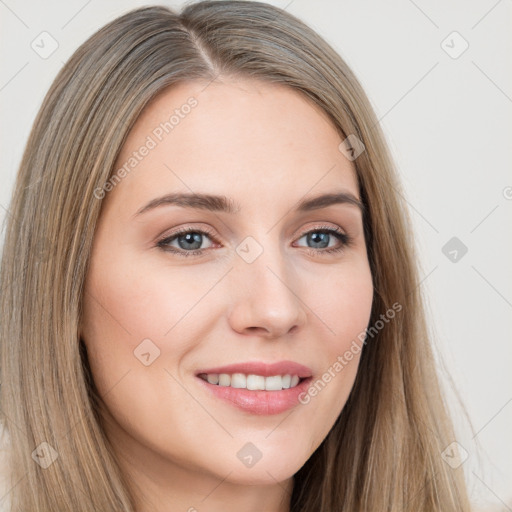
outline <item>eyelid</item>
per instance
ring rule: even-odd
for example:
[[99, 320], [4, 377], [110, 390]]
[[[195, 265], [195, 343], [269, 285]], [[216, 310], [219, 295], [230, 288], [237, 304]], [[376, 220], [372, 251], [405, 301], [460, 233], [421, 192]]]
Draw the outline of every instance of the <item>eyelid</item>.
[[345, 230], [339, 226], [335, 224], [330, 225], [325, 223], [316, 224], [314, 223], [305, 228], [301, 228], [299, 232], [294, 235], [294, 239], [300, 238], [309, 233], [313, 231], [333, 231], [339, 234], [346, 234]]
[[344, 230], [340, 227], [336, 225], [336, 226], [323, 225], [321, 226], [315, 226], [308, 228], [302, 232], [298, 237], [294, 237], [297, 241], [312, 232], [327, 232], [333, 236], [337, 238], [341, 245], [341, 247], [333, 247], [321, 249], [317, 249], [309, 247], [300, 246], [304, 249], [312, 251], [317, 253], [321, 253], [328, 254], [332, 252], [340, 251], [352, 245], [353, 241], [352, 237]]
[[[180, 236], [189, 233], [197, 233], [208, 236], [213, 243], [219, 243], [218, 239], [209, 227], [199, 227], [189, 226], [180, 228], [164, 236], [159, 238], [155, 245], [165, 251], [184, 256], [202, 255], [212, 248], [198, 249], [187, 251], [182, 249], [172, 248], [164, 243], [176, 240], [175, 239]], [[352, 244], [352, 238], [340, 227], [336, 225], [329, 225], [324, 224], [311, 226], [302, 230], [294, 236], [294, 242], [313, 232], [317, 232], [326, 231], [336, 237], [340, 243], [342, 247], [334, 247], [319, 249], [310, 247], [298, 246], [316, 254], [326, 254], [338, 252]]]
[[[163, 246], [165, 242], [176, 239], [178, 237], [190, 233], [197, 233], [201, 234], [206, 235], [214, 242], [219, 243], [217, 237], [209, 227], [200, 227], [188, 226], [186, 227], [182, 227], [175, 230], [162, 236], [158, 237], [155, 246]], [[195, 251], [183, 251], [184, 252], [191, 253]], [[200, 249], [199, 251], [204, 251], [207, 249]], [[183, 252], [178, 250], [175, 252]], [[172, 250], [169, 252], [173, 252]]]

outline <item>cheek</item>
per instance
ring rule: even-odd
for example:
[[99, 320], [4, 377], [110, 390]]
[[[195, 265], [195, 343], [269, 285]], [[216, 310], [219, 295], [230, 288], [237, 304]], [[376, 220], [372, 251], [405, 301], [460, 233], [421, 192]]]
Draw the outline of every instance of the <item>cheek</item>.
[[364, 341], [364, 336], [370, 317], [373, 298], [373, 287], [371, 271], [363, 258], [352, 265], [346, 265], [343, 269], [339, 269], [325, 280], [325, 286], [318, 287], [315, 292], [309, 291], [308, 298], [311, 308], [325, 329], [325, 334], [321, 339], [322, 365], [321, 372], [311, 384], [308, 390], [299, 399], [310, 415], [318, 418], [319, 430], [315, 432], [314, 444], [315, 448], [327, 434], [342, 410], [354, 383]]
[[[196, 418], [203, 412], [176, 381], [184, 381], [180, 363], [197, 345], [209, 328], [207, 307], [215, 300], [215, 296], [208, 300], [201, 300], [219, 279], [211, 270], [203, 276], [196, 272], [170, 269], [120, 255], [115, 262], [98, 255], [91, 262], [84, 300], [83, 336], [95, 385], [110, 415], [130, 432], [156, 449], [173, 446], [173, 457], [179, 457], [182, 450], [185, 461], [187, 448], [169, 441], [169, 432], [174, 432], [179, 439], [190, 437], [198, 429]], [[164, 431], [154, 427], [163, 423], [168, 426]], [[180, 404], [173, 408], [170, 404]]]
[[[136, 258], [120, 257], [113, 263], [98, 258], [93, 262], [87, 283], [85, 300], [84, 325], [92, 340], [96, 339], [122, 346], [124, 351], [132, 352], [144, 338], [154, 340], [156, 344], [166, 343], [182, 325], [198, 314], [195, 310], [208, 290], [219, 279], [210, 273], [203, 278], [198, 271], [194, 273], [177, 268], [172, 270]], [[180, 337], [173, 340], [173, 351], [180, 351], [180, 341], [184, 338]]]
[[344, 266], [339, 267], [328, 274], [322, 276], [323, 286], [311, 287], [308, 292], [308, 299], [313, 306], [311, 308], [325, 326], [327, 333], [325, 337], [326, 344], [326, 353], [332, 355], [350, 345], [351, 341], [365, 330], [369, 321], [373, 299], [373, 286], [371, 272], [367, 262], [364, 258], [355, 259]]
[[[101, 396], [106, 395], [105, 401], [112, 411], [116, 410], [119, 415], [126, 413], [125, 399], [121, 397], [117, 403], [111, 390], [115, 387], [131, 397], [132, 406], [141, 410], [149, 418], [160, 409], [157, 402], [163, 397], [156, 390], [168, 393], [180, 392], [169, 373], [179, 379], [183, 379], [182, 361], [203, 339], [207, 338], [215, 318], [212, 308], [220, 302], [214, 286], [220, 280], [226, 269], [172, 268], [133, 256], [117, 253], [115, 261], [107, 255], [116, 253], [113, 249], [92, 258], [84, 299], [83, 338], [87, 348], [88, 357], [95, 384]], [[139, 397], [144, 397], [142, 405], [137, 402]]]

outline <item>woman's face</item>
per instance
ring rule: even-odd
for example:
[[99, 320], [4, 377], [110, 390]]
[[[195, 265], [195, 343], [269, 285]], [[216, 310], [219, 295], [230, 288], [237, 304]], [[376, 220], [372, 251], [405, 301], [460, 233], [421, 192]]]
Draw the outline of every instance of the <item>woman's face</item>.
[[[325, 115], [291, 88], [258, 82], [232, 80], [222, 83], [184, 83], [163, 92], [144, 111], [127, 138], [116, 164], [117, 178], [95, 195], [105, 198], [95, 238], [86, 283], [81, 334], [87, 348], [93, 378], [104, 403], [104, 427], [125, 463], [157, 480], [172, 476], [186, 486], [187, 475], [202, 475], [237, 483], [258, 484], [281, 482], [295, 474], [325, 438], [343, 408], [355, 379], [359, 358], [360, 335], [369, 322], [373, 290], [366, 250], [357, 180], [353, 163], [337, 148], [342, 140]], [[316, 382], [317, 393], [307, 390]]]

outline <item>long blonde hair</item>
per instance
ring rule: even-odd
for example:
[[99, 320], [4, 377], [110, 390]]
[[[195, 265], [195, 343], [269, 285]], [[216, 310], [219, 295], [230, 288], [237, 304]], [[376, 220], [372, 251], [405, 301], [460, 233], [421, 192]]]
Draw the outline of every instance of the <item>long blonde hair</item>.
[[[238, 1], [205, 1], [186, 6], [180, 15], [165, 7], [146, 7], [129, 12], [105, 26], [80, 46], [56, 77], [35, 120], [18, 173], [8, 217], [0, 275], [1, 297], [1, 417], [10, 434], [14, 510], [45, 512], [52, 510], [95, 511], [135, 511], [128, 482], [120, 471], [98, 419], [98, 398], [78, 333], [81, 319], [83, 287], [96, 225], [102, 204], [93, 193], [110, 179], [119, 150], [144, 107], [158, 93], [178, 82], [199, 80], [205, 82], [231, 75], [281, 83], [307, 96], [327, 113], [342, 138], [355, 134], [366, 147], [355, 161], [361, 197], [366, 207], [364, 227], [375, 290], [370, 326], [396, 302], [403, 310], [365, 344], [352, 393], [329, 435], [295, 476], [291, 507], [292, 512], [345, 511], [469, 511], [462, 470], [448, 467], [440, 453], [455, 439], [440, 390], [427, 332], [409, 223], [392, 162], [379, 123], [359, 82], [340, 56], [316, 33], [291, 14], [265, 3]], [[59, 454], [57, 460], [45, 470], [33, 461], [32, 451], [45, 441]]]

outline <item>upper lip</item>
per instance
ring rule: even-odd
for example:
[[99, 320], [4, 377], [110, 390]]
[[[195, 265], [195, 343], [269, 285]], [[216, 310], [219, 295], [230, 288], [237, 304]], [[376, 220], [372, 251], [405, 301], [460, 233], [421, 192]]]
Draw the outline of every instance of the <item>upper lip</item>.
[[300, 378], [307, 378], [312, 376], [312, 370], [308, 367], [292, 361], [281, 361], [270, 363], [256, 361], [252, 362], [249, 361], [200, 370], [196, 372], [196, 375], [205, 374], [227, 374], [242, 373], [247, 375], [252, 374], [268, 377], [269, 376], [284, 375], [288, 374], [292, 375], [296, 375]]

